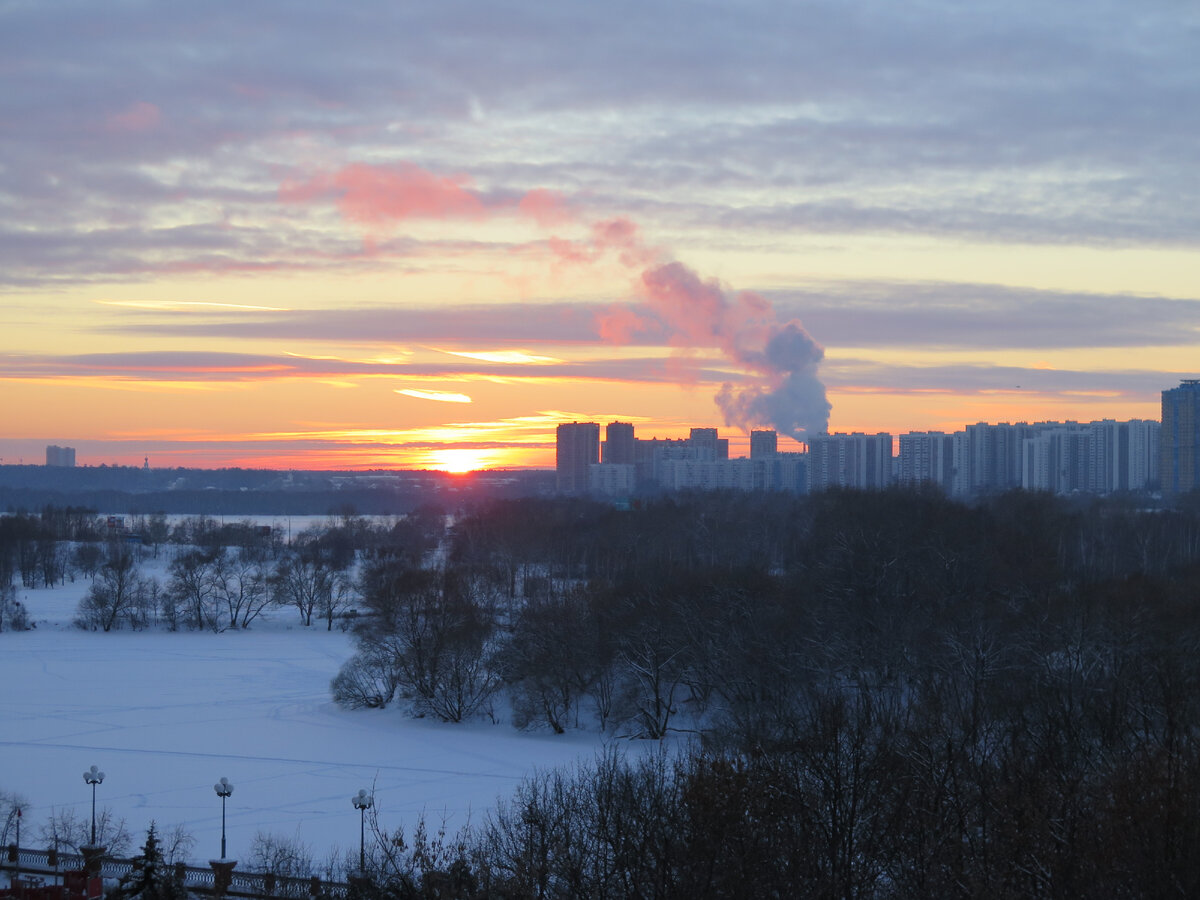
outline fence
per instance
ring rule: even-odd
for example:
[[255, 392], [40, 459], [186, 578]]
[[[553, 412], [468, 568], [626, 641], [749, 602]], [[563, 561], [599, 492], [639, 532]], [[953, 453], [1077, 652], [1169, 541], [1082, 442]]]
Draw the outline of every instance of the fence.
[[[305, 900], [312, 897], [327, 900], [345, 900], [350, 886], [344, 883], [324, 881], [315, 876], [308, 878], [285, 877], [266, 873], [244, 873], [233, 871], [231, 883], [224, 892], [225, 896], [256, 898], [280, 898], [284, 900]], [[85, 858], [78, 854], [58, 852], [55, 859], [54, 851], [20, 848], [17, 862], [11, 860], [12, 846], [0, 858], [0, 871], [19, 872], [24, 877], [56, 878], [68, 872], [83, 870]], [[178, 863], [173, 866], [175, 878], [191, 892], [212, 894], [214, 890], [215, 872], [211, 867], [199, 867]], [[106, 859], [102, 863], [101, 876], [107, 880], [118, 880], [133, 869], [133, 859]]]

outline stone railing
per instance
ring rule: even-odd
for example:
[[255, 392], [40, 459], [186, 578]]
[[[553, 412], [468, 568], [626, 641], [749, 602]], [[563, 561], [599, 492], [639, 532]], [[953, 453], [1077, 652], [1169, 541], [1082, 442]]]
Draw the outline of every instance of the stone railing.
[[[333, 900], [344, 900], [348, 891], [348, 884], [324, 881], [316, 877], [302, 878], [279, 876], [267, 873], [238, 872], [234, 870], [223, 892], [224, 896], [259, 898], [285, 898], [289, 900], [304, 900], [308, 898], [329, 898]], [[52, 879], [65, 873], [85, 869], [85, 859], [80, 854], [20, 848], [18, 862], [11, 861], [12, 847], [0, 849], [0, 871], [19, 872], [24, 878], [35, 877]], [[203, 894], [216, 894], [216, 870], [215, 866], [199, 867], [178, 863], [173, 866], [174, 877], [190, 891]], [[133, 859], [106, 858], [102, 860], [100, 875], [107, 880], [118, 880], [133, 869]]]

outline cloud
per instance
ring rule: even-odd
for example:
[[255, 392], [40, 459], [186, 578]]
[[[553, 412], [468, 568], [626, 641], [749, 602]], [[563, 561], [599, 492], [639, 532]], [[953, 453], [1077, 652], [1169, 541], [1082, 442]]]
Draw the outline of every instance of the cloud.
[[[778, 319], [803, 318], [806, 329], [834, 347], [996, 350], [1023, 348], [1065, 349], [1095, 347], [1126, 348], [1179, 345], [1200, 341], [1200, 299], [1037, 290], [970, 283], [851, 281], [825, 282], [800, 288], [753, 291], [771, 304]], [[98, 327], [103, 334], [150, 335], [202, 338], [285, 338], [340, 341], [372, 345], [402, 341], [461, 352], [483, 347], [507, 347], [537, 355], [536, 345], [594, 345], [602, 343], [642, 346], [670, 346], [669, 325], [645, 296], [633, 302], [566, 302], [471, 304], [452, 307], [293, 309], [264, 317], [242, 310], [223, 318], [218, 308], [196, 316], [155, 316], [153, 309], [129, 309], [129, 314]]]
[[1038, 364], [1030, 366], [957, 364], [931, 365], [882, 364], [869, 359], [844, 359], [825, 363], [822, 373], [832, 390], [860, 393], [903, 394], [942, 394], [968, 397], [1007, 393], [1015, 397], [1069, 397], [1075, 402], [1086, 404], [1090, 398], [1107, 400], [1122, 398], [1130, 402], [1145, 403], [1157, 400], [1163, 389], [1174, 386], [1176, 375], [1155, 370], [1135, 369], [1091, 371], [1071, 368], [1047, 369]]
[[333, 174], [318, 174], [304, 181], [286, 181], [280, 189], [280, 197], [284, 202], [299, 203], [332, 196], [346, 220], [374, 228], [413, 219], [482, 219], [487, 213], [480, 197], [470, 189], [470, 180], [464, 176], [439, 176], [411, 164], [402, 162], [386, 166], [351, 163]]
[[576, 217], [561, 193], [542, 188], [536, 188], [527, 192], [518, 203], [518, 210], [543, 228], [549, 228], [571, 222]]
[[546, 244], [557, 262], [575, 265], [586, 265], [595, 263], [610, 255], [628, 269], [648, 265], [665, 255], [663, 250], [647, 244], [642, 238], [640, 227], [625, 215], [591, 222], [587, 228], [587, 233], [582, 239], [565, 239], [556, 235], [548, 238]]
[[562, 363], [566, 361], [559, 358], [534, 354], [519, 350], [487, 351], [465, 351], [443, 350], [444, 352], [457, 357], [481, 360], [487, 362], [513, 364], [545, 364]]
[[143, 101], [139, 101], [132, 104], [121, 112], [109, 116], [106, 123], [109, 130], [119, 132], [143, 132], [155, 128], [161, 122], [162, 116], [160, 109], [153, 104]]
[[804, 314], [805, 321], [831, 345], [842, 347], [892, 347], [937, 349], [1128, 348], [1177, 345], [1200, 341], [1200, 299], [1037, 290], [983, 284], [846, 281], [802, 289], [765, 292], [779, 310]]
[[227, 303], [203, 301], [139, 300], [110, 300], [98, 299], [92, 302], [102, 305], [148, 310], [178, 310], [188, 312], [222, 311], [226, 310], [275, 311], [279, 312], [288, 311], [287, 307]]
[[[323, 172], [300, 179], [286, 179], [280, 187], [279, 196], [284, 203], [301, 204], [332, 199], [345, 221], [365, 227], [374, 242], [376, 234], [410, 220], [481, 221], [505, 214], [528, 219], [540, 227], [547, 228], [571, 223], [575, 215], [562, 194], [545, 188], [534, 188], [515, 198], [507, 194], [488, 195], [476, 189], [471, 178], [463, 174], [440, 175], [407, 161], [385, 164], [351, 163], [334, 172]], [[626, 234], [615, 233], [609, 240], [617, 242], [633, 240]]]
[[[349, 359], [288, 353], [280, 355], [202, 351], [151, 351], [65, 355], [0, 355], [0, 379], [25, 380], [96, 379], [115, 386], [140, 382], [207, 385], [290, 379], [316, 379], [390, 378], [395, 379], [436, 378], [452, 380], [597, 380], [634, 383], [675, 383], [679, 377], [676, 368], [664, 358], [587, 358], [575, 361], [531, 362], [464, 360], [455, 357], [415, 360], [403, 355], [391, 360]], [[693, 376], [702, 383], [719, 383], [732, 377], [728, 370], [714, 366], [694, 368]], [[442, 400], [466, 395], [425, 390], [407, 395]]]
[[[0, 119], [23, 124], [5, 143], [3, 183], [17, 209], [33, 209], [33, 199], [57, 192], [56, 215], [130, 213], [123, 179], [164, 187], [158, 211], [177, 208], [171, 188], [193, 195], [237, 186], [248, 196], [274, 195], [280, 172], [328, 159], [378, 159], [401, 150], [428, 171], [470, 171], [491, 182], [549, 185], [574, 194], [584, 185], [611, 209], [644, 202], [654, 219], [700, 209], [769, 230], [771, 220], [799, 227], [954, 231], [960, 224], [985, 240], [993, 227], [1040, 241], [1139, 234], [1138, 240], [1189, 239], [1197, 223], [1192, 161], [1198, 126], [1187, 114], [1196, 97], [1198, 65], [1191, 38], [1198, 14], [1186, 5], [1066, 2], [1051, 9], [1030, 2], [926, 5], [903, 10], [874, 2], [819, 0], [793, 9], [751, 0], [733, 10], [709, 6], [681, 19], [667, 4], [623, 4], [550, 10], [528, 0], [488, 9], [458, 4], [340, 11], [339, 16], [264, 0], [213, 22], [196, 9], [91, 8], [32, 3], [5, 9], [3, 21], [12, 90], [0, 92]], [[170, 110], [170, 128], [88, 130], [80, 122], [148, 123], [159, 108]], [[258, 218], [255, 227], [304, 229]], [[154, 84], [157, 107], [142, 97], [146, 84]], [[487, 108], [486, 131], [471, 109]]]
[[101, 327], [102, 333], [221, 338], [284, 338], [319, 341], [342, 341], [374, 345], [404, 342], [467, 350], [482, 346], [550, 344], [596, 344], [595, 309], [585, 304], [566, 302], [470, 304], [432, 307], [354, 307], [339, 309], [296, 309], [285, 314], [266, 317], [239, 315], [222, 321], [211, 318], [154, 318], [146, 315], [114, 321]]
[[472, 397], [461, 393], [414, 389], [397, 389], [396, 393], [414, 398], [441, 402], [462, 403], [472, 403]]

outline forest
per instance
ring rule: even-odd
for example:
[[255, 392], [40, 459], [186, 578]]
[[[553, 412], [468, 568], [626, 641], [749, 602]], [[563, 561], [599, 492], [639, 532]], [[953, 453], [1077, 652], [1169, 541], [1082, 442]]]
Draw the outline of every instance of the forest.
[[[1145, 510], [1129, 499], [1072, 499], [1017, 491], [964, 505], [932, 490], [802, 495], [709, 494], [661, 499], [627, 510], [576, 499], [508, 499], [457, 511], [421, 510], [385, 528], [349, 516], [285, 545], [249, 528], [188, 520], [158, 535], [175, 553], [162, 597], [113, 622], [125, 627], [243, 627], [215, 573], [247, 565], [262, 578], [261, 602], [292, 605], [313, 626], [352, 628], [356, 649], [330, 687], [338, 703], [367, 710], [389, 706], [449, 721], [489, 718], [551, 733], [586, 727], [619, 739], [661, 742], [650, 755], [604, 751], [590, 767], [535, 775], [484, 821], [455, 835], [389, 834], [377, 824], [362, 892], [385, 897], [1162, 897], [1200, 894], [1200, 760], [1197, 726], [1200, 721], [1200, 516], [1193, 507]], [[0, 585], [47, 575], [38, 544], [61, 543], [64, 568], [85, 543], [65, 511], [0, 519]], [[94, 581], [100, 584], [128, 546], [102, 542]], [[102, 629], [84, 602], [80, 625]], [[150, 537], [135, 552], [159, 552]]]
[[1200, 835], [1200, 652], [1200, 520], [1192, 509], [1144, 511], [1128, 500], [1075, 500], [1018, 491], [968, 506], [932, 491], [834, 492], [806, 497], [711, 495], [661, 501], [629, 512], [576, 501], [516, 500], [457, 517], [444, 562], [431, 570], [401, 556], [377, 558], [364, 568], [358, 653], [333, 686], [343, 703], [401, 703], [448, 719], [480, 709], [502, 685], [517, 724], [556, 730], [588, 722], [618, 735], [656, 739], [678, 732], [681, 751], [632, 762], [611, 755], [586, 770], [537, 777], [462, 845], [462, 864], [486, 896], [583, 897], [1045, 897], [1196, 896], [1200, 874], [1193, 850]]

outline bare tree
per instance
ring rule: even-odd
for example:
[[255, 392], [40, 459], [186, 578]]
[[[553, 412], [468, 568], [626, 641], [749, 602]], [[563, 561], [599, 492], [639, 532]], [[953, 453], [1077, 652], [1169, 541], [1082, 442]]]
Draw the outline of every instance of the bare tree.
[[114, 542], [109, 545], [107, 558], [98, 575], [80, 604], [76, 621], [81, 627], [94, 630], [98, 628], [106, 632], [126, 621], [136, 625], [138, 590], [141, 580], [134, 556], [127, 546]]
[[257, 560], [253, 562], [245, 552], [223, 557], [214, 574], [217, 595], [224, 601], [229, 627], [246, 628], [271, 604], [271, 597], [266, 576]]
[[183, 615], [190, 626], [197, 630], [221, 630], [225, 621], [220, 614], [217, 573], [223, 553], [219, 548], [205, 550], [194, 549], [178, 554], [169, 566], [170, 578], [166, 590], [168, 596]]
[[16, 827], [16, 822], [20, 812], [28, 807], [28, 802], [25, 797], [14, 792], [3, 790], [0, 794], [0, 845], [9, 845]]
[[278, 606], [293, 606], [298, 610], [303, 626], [311, 626], [314, 614], [332, 606], [331, 596], [334, 590], [335, 572], [318, 554], [293, 553], [281, 559], [271, 580], [272, 601]]
[[[77, 815], [73, 807], [69, 807], [52, 813], [39, 829], [39, 836], [44, 846], [65, 847], [77, 853], [81, 847], [91, 844], [91, 818]], [[105, 847], [111, 856], [123, 856], [130, 850], [131, 837], [124, 818], [117, 817], [107, 806], [97, 811], [95, 823], [96, 845]]]
[[370, 708], [383, 708], [393, 700], [401, 682], [397, 664], [397, 657], [403, 650], [389, 635], [363, 634], [359, 638], [357, 652], [341, 668], [331, 683], [333, 698], [339, 705], [349, 709]]
[[24, 631], [30, 628], [27, 610], [16, 598], [16, 592], [14, 586], [0, 584], [0, 631]]
[[393, 559], [369, 570], [363, 577], [363, 597], [370, 613], [358, 627], [359, 650], [334, 681], [334, 691], [340, 702], [350, 706], [383, 706], [398, 692], [411, 702], [416, 715], [432, 714], [446, 721], [461, 721], [482, 712], [490, 712], [490, 703], [501, 682], [494, 659], [496, 649], [495, 622], [490, 610], [459, 589], [446, 589], [444, 573], [412, 570]]
[[164, 513], [154, 513], [147, 517], [144, 524], [143, 533], [146, 539], [152, 546], [154, 550], [154, 556], [157, 560], [160, 546], [170, 538], [170, 526]]
[[289, 838], [285, 836], [260, 831], [255, 834], [251, 845], [248, 867], [251, 871], [289, 878], [306, 878], [311, 876], [315, 870], [312, 849], [298, 838]]
[[104, 554], [100, 544], [94, 541], [78, 543], [70, 553], [70, 563], [73, 568], [93, 581], [104, 559]]
[[196, 843], [196, 837], [182, 824], [177, 824], [162, 832], [160, 840], [160, 847], [164, 862], [169, 865], [181, 862], [187, 862]]
[[357, 596], [353, 581], [344, 573], [338, 572], [333, 574], [330, 580], [329, 588], [321, 600], [320, 612], [327, 625], [327, 630], [331, 631], [335, 620], [353, 606]]
[[528, 603], [521, 612], [511, 635], [501, 654], [504, 675], [512, 690], [516, 725], [523, 727], [543, 722], [557, 734], [578, 723], [578, 701], [600, 678], [603, 662], [595, 651], [595, 623], [583, 590], [573, 590], [562, 596]]
[[48, 535], [38, 540], [36, 547], [43, 584], [48, 587], [52, 587], [56, 583], [63, 583], [66, 577], [68, 561], [67, 555], [61, 542]]

